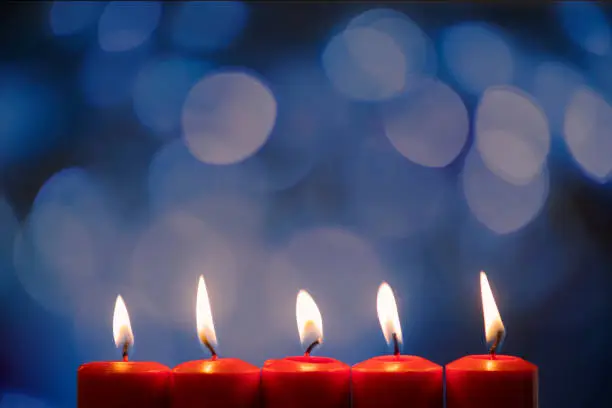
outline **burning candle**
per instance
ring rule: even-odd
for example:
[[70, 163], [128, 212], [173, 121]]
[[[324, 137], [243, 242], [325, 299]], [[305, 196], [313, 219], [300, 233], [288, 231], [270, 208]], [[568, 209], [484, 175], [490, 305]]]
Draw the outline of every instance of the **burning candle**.
[[376, 408], [397, 407], [407, 405], [414, 408], [441, 408], [443, 403], [442, 378], [442, 367], [421, 357], [400, 354], [400, 344], [402, 340], [402, 332], [396, 303], [392, 288], [384, 281], [379, 287], [377, 299], [377, 308], [379, 320], [384, 336], [388, 344], [393, 343], [394, 349], [393, 355], [376, 357], [357, 364], [352, 369], [353, 408]]
[[122, 347], [123, 361], [86, 363], [80, 366], [77, 373], [77, 408], [105, 408], [109, 407], [124, 408], [144, 407], [153, 408], [166, 408], [169, 400], [170, 371], [168, 367], [154, 362], [128, 362], [128, 353], [130, 346], [134, 343], [134, 339], [126, 306], [122, 298], [118, 296], [116, 301], [113, 320], [113, 329], [114, 339], [117, 347]]
[[198, 407], [217, 408], [245, 408], [258, 407], [260, 402], [260, 369], [255, 366], [241, 360], [233, 358], [219, 358], [215, 349], [217, 342], [209, 299], [204, 278], [200, 275], [197, 294], [196, 307], [197, 332], [201, 343], [211, 352], [211, 358], [207, 360], [192, 361], [181, 364], [173, 369], [172, 408], [194, 408]]
[[[321, 314], [315, 302], [307, 292], [302, 290], [298, 293], [296, 307], [296, 318], [302, 346], [308, 345], [303, 356], [287, 357], [283, 359], [266, 361], [262, 371], [262, 383], [264, 399], [266, 408], [313, 408], [348, 408], [350, 404], [350, 367], [335, 359], [324, 357], [312, 357], [311, 353], [315, 347], [321, 344], [323, 340], [323, 330]], [[312, 336], [313, 341], [306, 340]]]
[[502, 408], [533, 408], [538, 407], [538, 370], [536, 366], [520, 358], [516, 357], [497, 354], [506, 332], [491, 290], [486, 274], [481, 271], [480, 280], [486, 339], [487, 343], [492, 343], [489, 354], [466, 356], [446, 366], [446, 388], [447, 408], [487, 408], [491, 407]]

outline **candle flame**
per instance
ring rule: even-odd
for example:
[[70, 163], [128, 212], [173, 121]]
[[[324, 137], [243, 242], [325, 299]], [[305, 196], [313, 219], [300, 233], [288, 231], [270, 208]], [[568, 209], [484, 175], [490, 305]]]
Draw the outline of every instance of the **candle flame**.
[[391, 287], [384, 281], [379, 288], [377, 298], [377, 309], [379, 321], [387, 344], [390, 344], [393, 338], [393, 334], [397, 335], [397, 340], [400, 344], [402, 341], [402, 331], [399, 318], [396, 301]]
[[117, 347], [126, 345], [126, 344], [130, 346], [134, 344], [134, 338], [129, 317], [125, 303], [122, 297], [118, 295], [115, 305], [113, 319], [113, 334], [115, 343]]
[[316, 340], [322, 343], [323, 333], [322, 316], [314, 300], [309, 293], [303, 290], [300, 290], [297, 296], [296, 307], [296, 317], [301, 344], [305, 346], [305, 341], [312, 336]]
[[505, 335], [505, 329], [502, 321], [490, 286], [485, 272], [481, 271], [480, 276], [481, 291], [483, 308], [485, 331], [485, 335], [487, 343], [492, 343], [501, 340], [501, 336]]
[[217, 346], [217, 341], [210, 304], [210, 303], [204, 278], [201, 274], [199, 278], [196, 303], [196, 312], [197, 330], [198, 336], [202, 344], [206, 345], [207, 343], [213, 346]]

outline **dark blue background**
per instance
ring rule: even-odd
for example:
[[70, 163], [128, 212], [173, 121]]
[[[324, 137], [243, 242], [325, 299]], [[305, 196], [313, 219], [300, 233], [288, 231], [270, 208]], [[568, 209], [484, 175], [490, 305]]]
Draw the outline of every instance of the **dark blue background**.
[[[609, 36], [610, 7], [575, 11], [575, 21], [552, 6], [489, 6], [416, 3], [387, 5], [408, 15], [433, 42], [438, 78], [458, 92], [467, 108], [471, 125], [467, 142], [447, 165], [432, 169], [416, 165], [397, 153], [382, 132], [377, 103], [349, 100], [330, 85], [320, 65], [325, 46], [352, 17], [383, 4], [282, 3], [253, 4], [200, 22], [209, 33], [172, 23], [181, 5], [165, 4], [150, 36], [109, 62], [100, 57], [100, 16], [107, 4], [100, 2], [53, 23], [53, 2], [2, 2], [0, 30], [0, 311], [0, 389], [3, 396], [0, 407], [74, 407], [77, 368], [82, 362], [118, 358], [111, 334], [112, 308], [118, 292], [125, 297], [135, 334], [134, 360], [156, 360], [170, 366], [206, 355], [197, 341], [193, 311], [197, 275], [206, 275], [221, 353], [261, 365], [265, 359], [300, 353], [293, 309], [297, 290], [304, 287], [313, 295], [323, 315], [325, 342], [318, 352], [352, 364], [388, 351], [374, 311], [377, 285], [386, 279], [397, 294], [404, 334], [403, 351], [444, 364], [466, 354], [485, 352], [477, 273], [487, 270], [508, 335], [503, 352], [522, 356], [540, 367], [541, 407], [607, 407], [612, 397], [612, 353], [611, 255], [612, 199], [609, 181], [590, 177], [565, 144], [561, 130], [552, 126], [551, 150], [546, 159], [550, 185], [544, 205], [532, 221], [507, 234], [498, 234], [474, 216], [461, 190], [462, 168], [473, 143], [475, 109], [482, 94], [467, 91], [443, 55], [446, 29], [467, 22], [485, 22], [498, 27], [518, 57], [511, 84], [528, 91], [538, 61], [564, 61], [604, 98], [610, 97], [612, 60], [604, 42], [595, 52], [581, 43], [592, 26]], [[145, 101], [172, 100], [176, 87], [188, 90], [202, 75], [224, 67], [245, 67], [267, 81], [278, 103], [277, 129], [283, 129], [283, 118], [304, 114], [306, 119], [297, 125], [289, 120], [290, 137], [277, 130], [253, 159], [227, 166], [202, 165], [176, 143], [165, 150], [171, 162], [154, 165], [158, 151], [181, 136], [180, 126], [155, 133], [134, 105], [137, 97]], [[134, 97], [136, 73], [149, 61], [164, 57], [177, 58], [177, 65], [148, 83], [150, 93]], [[380, 225], [394, 222], [395, 208], [417, 229], [389, 236]], [[425, 197], [438, 196], [436, 216], [427, 218]], [[378, 205], [371, 197], [381, 197], [384, 213], [379, 219], [367, 212]], [[183, 173], [163, 181], [176, 162]], [[486, 53], [469, 62], [487, 65]], [[154, 231], [146, 244], [139, 245], [144, 232]], [[201, 252], [194, 264], [184, 260]]]

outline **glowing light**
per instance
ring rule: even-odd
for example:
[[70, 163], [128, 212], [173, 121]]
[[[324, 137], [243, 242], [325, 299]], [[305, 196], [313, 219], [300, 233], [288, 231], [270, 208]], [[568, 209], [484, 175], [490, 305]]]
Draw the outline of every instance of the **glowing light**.
[[144, 1], [140, 2], [130, 1], [113, 1], [108, 3], [99, 21], [98, 28], [98, 38], [101, 49], [108, 52], [115, 52], [126, 51], [137, 47], [144, 43], [150, 36], [157, 26], [161, 17], [162, 7], [160, 2], [152, 1]]
[[51, 29], [56, 36], [64, 36], [76, 34], [86, 29], [94, 24], [97, 20], [104, 6], [104, 2], [92, 1], [81, 1], [77, 2], [69, 1], [54, 1], [50, 11], [49, 19]]
[[172, 29], [172, 38], [175, 45], [180, 48], [190, 51], [213, 51], [230, 46], [236, 39], [246, 24], [248, 16], [248, 9], [245, 3], [238, 1], [212, 1], [208, 2], [184, 2], [174, 17]]
[[561, 22], [571, 41], [588, 52], [601, 56], [607, 54], [610, 49], [611, 38], [610, 29], [603, 11], [596, 3], [582, 2], [562, 2], [554, 5]]
[[159, 135], [166, 136], [174, 135], [174, 131], [178, 130], [180, 126], [181, 111], [190, 89], [210, 68], [210, 64], [197, 60], [172, 57], [152, 60], [142, 67], [135, 81], [133, 89], [133, 96], [134, 110], [142, 123], [153, 130]]
[[524, 185], [528, 183], [540, 174], [550, 149], [550, 133], [547, 120], [541, 109], [530, 96], [515, 87], [492, 87], [486, 90], [481, 99], [477, 108], [475, 129], [476, 137], [476, 146], [488, 168], [497, 175], [506, 181], [518, 185]]
[[406, 84], [406, 58], [397, 43], [388, 35], [372, 28], [349, 28], [332, 38], [322, 54], [322, 63], [329, 80], [339, 92], [352, 99], [366, 101], [378, 101], [388, 99], [395, 96], [403, 90]]
[[389, 345], [393, 339], [393, 334], [397, 335], [397, 341], [401, 343], [403, 340], [401, 327], [395, 297], [391, 288], [385, 281], [379, 287], [377, 298], [377, 309], [379, 321], [386, 341]]
[[196, 306], [196, 315], [198, 336], [202, 344], [210, 343], [213, 347], [217, 345], [217, 341], [210, 303], [205, 282], [203, 276], [200, 276], [198, 283]]
[[277, 104], [274, 96], [267, 86], [252, 75], [242, 71], [231, 71], [229, 72], [220, 72], [207, 76], [192, 88], [185, 103], [182, 115], [183, 137], [191, 153], [202, 162], [212, 164], [229, 164], [241, 161], [254, 154], [267, 140], [274, 126], [277, 113]]
[[123, 346], [124, 344], [128, 344], [130, 346], [134, 344], [134, 338], [128, 313], [126, 306], [122, 297], [119, 295], [116, 301], [113, 317], [113, 334], [115, 343], [117, 347]]
[[323, 339], [323, 326], [321, 314], [314, 300], [309, 293], [303, 290], [300, 290], [297, 297], [296, 306], [296, 319], [301, 343], [306, 346], [305, 341], [312, 336], [320, 341]]
[[[332, 339], [340, 344], [371, 333], [371, 325], [362, 317], [374, 314], [374, 305], [370, 302], [355, 302], [355, 299], [367, 299], [372, 297], [372, 290], [387, 278], [386, 271], [372, 243], [352, 230], [329, 226], [314, 228], [296, 228], [295, 224], [303, 225], [305, 220], [299, 219], [292, 215], [288, 225], [280, 226], [283, 230], [280, 236], [286, 240], [286, 230], [298, 229], [288, 242], [287, 246], [273, 253], [267, 260], [262, 273], [265, 278], [260, 280], [264, 285], [264, 297], [265, 315], [270, 317], [281, 337], [288, 333], [284, 322], [291, 321], [295, 318], [295, 311], [291, 308], [278, 307], [279, 304], [293, 304], [296, 295], [286, 288], [300, 288], [306, 279], [310, 282], [311, 290], [323, 299], [335, 299], [326, 307], [326, 316], [334, 317], [334, 324], [327, 327], [325, 334], [326, 339]], [[308, 340], [316, 340], [316, 336], [310, 335]], [[350, 294], [350, 296], [338, 296], [338, 293]]]
[[489, 170], [476, 150], [472, 150], [467, 155], [461, 177], [463, 192], [470, 210], [476, 218], [489, 229], [499, 234], [507, 234], [521, 229], [534, 219], [540, 212], [547, 198], [549, 186], [548, 173], [546, 167], [533, 179], [527, 185], [517, 185], [506, 182]]
[[612, 106], [598, 93], [588, 87], [580, 87], [573, 95], [569, 102], [566, 113], [564, 125], [564, 131], [565, 141], [573, 157], [585, 172], [594, 179], [600, 182], [605, 182], [609, 179], [612, 172], [612, 157], [609, 153], [612, 148], [612, 137], [609, 132], [612, 121]]
[[[387, 106], [383, 107], [385, 131], [387, 136], [395, 148], [404, 156], [415, 163], [430, 167], [443, 167], [451, 163], [460, 153], [467, 139], [469, 128], [468, 112], [460, 96], [445, 84], [439, 81], [430, 80], [418, 86], [417, 90], [405, 97], [391, 103]], [[439, 120], [442, 116], [446, 120]]]
[[493, 342], [500, 333], [505, 334], [505, 329], [498, 310], [492, 291], [485, 273], [481, 271], [480, 276], [480, 281], [481, 291], [483, 310], [486, 342]]
[[446, 30], [443, 37], [442, 50], [446, 63], [459, 85], [469, 92], [477, 94], [483, 91], [489, 86], [507, 84], [512, 80], [514, 73], [514, 59], [509, 46], [496, 28], [484, 23], [463, 23]]
[[[141, 233], [135, 240], [135, 245], [131, 253], [131, 279], [142, 291], [143, 312], [153, 319], [165, 322], [173, 322], [193, 328], [193, 304], [197, 303], [194, 295], [193, 303], [184, 301], [186, 288], [193, 287], [193, 277], [205, 269], [209, 280], [218, 282], [217, 287], [223, 294], [222, 301], [215, 304], [215, 317], [224, 319], [232, 312], [235, 301], [237, 265], [237, 251], [225, 235], [200, 218], [185, 209], [176, 209], [158, 215]], [[225, 212], [213, 212], [214, 216], [225, 219]], [[203, 212], [208, 213], [207, 206]]]

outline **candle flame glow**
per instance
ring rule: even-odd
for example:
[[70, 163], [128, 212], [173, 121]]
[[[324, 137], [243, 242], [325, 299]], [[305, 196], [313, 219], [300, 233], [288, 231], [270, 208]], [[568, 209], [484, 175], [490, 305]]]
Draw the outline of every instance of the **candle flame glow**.
[[485, 272], [480, 272], [480, 279], [483, 310], [485, 330], [485, 335], [487, 343], [491, 343], [495, 341], [498, 336], [503, 336], [505, 333], [505, 329], [502, 321], [490, 286]]
[[394, 332], [397, 337], [397, 342], [402, 343], [402, 331], [399, 318], [396, 301], [391, 287], [384, 281], [379, 288], [377, 298], [377, 309], [379, 321], [387, 344], [391, 344]]
[[134, 344], [134, 338], [129, 317], [126, 306], [122, 297], [118, 295], [115, 305], [113, 319], [113, 334], [115, 343], [117, 347], [122, 346], [126, 344], [130, 346]]
[[217, 345], [217, 341], [209, 299], [205, 282], [203, 276], [200, 276], [197, 290], [196, 309], [197, 333], [202, 344], [206, 345], [206, 343], [215, 346]]
[[304, 345], [307, 338], [313, 336], [321, 342], [323, 338], [323, 333], [322, 316], [314, 300], [309, 293], [303, 290], [300, 290], [297, 296], [296, 307], [296, 317], [301, 344]]

